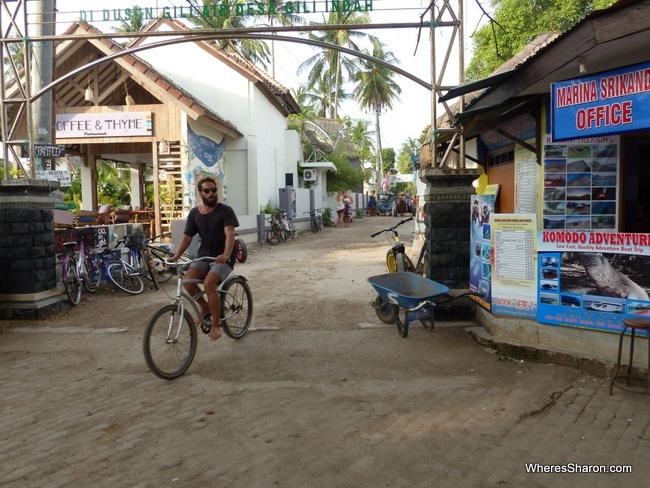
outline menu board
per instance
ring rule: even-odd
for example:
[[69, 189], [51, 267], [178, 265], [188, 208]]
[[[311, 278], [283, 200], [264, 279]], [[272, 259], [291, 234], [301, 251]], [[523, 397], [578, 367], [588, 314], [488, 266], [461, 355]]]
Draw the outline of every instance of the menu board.
[[550, 136], [546, 136], [543, 159], [544, 189], [542, 209], [543, 219], [543, 229], [594, 230], [604, 230], [615, 231], [617, 227], [617, 185], [619, 162], [619, 136], [609, 136], [560, 142], [552, 142]]
[[535, 318], [537, 310], [536, 234], [537, 230], [536, 214], [495, 214], [490, 221], [493, 249], [492, 258], [493, 262], [492, 287], [492, 313], [496, 314], [529, 318]]

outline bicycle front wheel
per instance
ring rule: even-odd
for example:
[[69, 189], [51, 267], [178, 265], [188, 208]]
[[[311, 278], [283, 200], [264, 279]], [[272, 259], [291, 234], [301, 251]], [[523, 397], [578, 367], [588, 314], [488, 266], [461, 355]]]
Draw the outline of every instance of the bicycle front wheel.
[[280, 239], [277, 233], [274, 229], [272, 229], [266, 232], [266, 240], [270, 245], [275, 246], [279, 244], [280, 240]]
[[393, 272], [400, 271], [413, 272], [415, 268], [411, 260], [406, 254], [402, 253], [394, 253], [392, 249], [389, 249], [386, 256], [386, 263], [388, 271], [392, 273]]
[[310, 227], [312, 232], [316, 234], [319, 230], [317, 221], [314, 219], [312, 219], [310, 223]]
[[140, 276], [132, 272], [122, 263], [112, 263], [108, 266], [107, 273], [108, 278], [115, 286], [128, 293], [133, 295], [140, 294], [144, 289], [144, 285]]
[[150, 320], [143, 334], [143, 352], [146, 363], [151, 372], [160, 378], [170, 380], [181, 376], [190, 366], [194, 358], [197, 348], [197, 332], [191, 315], [186, 309], [181, 316], [179, 305], [169, 305], [160, 309]]
[[63, 274], [64, 278], [63, 282], [66, 295], [72, 306], [75, 306], [79, 304], [81, 299], [82, 283], [77, 270], [76, 263], [71, 259], [67, 259], [64, 266]]
[[252, 295], [248, 284], [244, 278], [238, 276], [229, 282], [222, 291], [221, 296], [220, 315], [221, 313], [221, 325], [226, 333], [230, 338], [239, 339], [245, 335], [251, 323], [253, 311], [253, 304]]

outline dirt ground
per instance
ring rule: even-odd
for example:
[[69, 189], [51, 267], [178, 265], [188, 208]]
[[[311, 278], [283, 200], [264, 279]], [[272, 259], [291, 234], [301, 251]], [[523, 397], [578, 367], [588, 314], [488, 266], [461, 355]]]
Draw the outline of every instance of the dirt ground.
[[[440, 322], [432, 333], [415, 324], [407, 340], [399, 337], [395, 328], [381, 323], [368, 303], [376, 296], [366, 277], [384, 273], [387, 242], [383, 237], [371, 238], [370, 234], [399, 220], [391, 217], [373, 217], [354, 222], [350, 228], [327, 228], [319, 234], [306, 233], [280, 246], [249, 245], [249, 259], [234, 270], [248, 279], [255, 299], [252, 330], [238, 342], [224, 336], [214, 344], [201, 334], [196, 358], [187, 373], [175, 381], [162, 381], [148, 371], [141, 352], [142, 329], [153, 312], [168, 301], [164, 290], [131, 297], [106, 287], [94, 295], [84, 294], [80, 306], [39, 322], [0, 322], [0, 391], [0, 485], [7, 487], [113, 486], [145, 487], [277, 487], [582, 486], [632, 486], [630, 478], [527, 477], [522, 463], [596, 459], [601, 455], [578, 438], [580, 434], [548, 415], [564, 399], [596, 398], [606, 385], [601, 381], [560, 366], [507, 361], [474, 342], [465, 330], [472, 322]], [[602, 451], [610, 463], [618, 454]], [[401, 235], [410, 241], [408, 228]]]

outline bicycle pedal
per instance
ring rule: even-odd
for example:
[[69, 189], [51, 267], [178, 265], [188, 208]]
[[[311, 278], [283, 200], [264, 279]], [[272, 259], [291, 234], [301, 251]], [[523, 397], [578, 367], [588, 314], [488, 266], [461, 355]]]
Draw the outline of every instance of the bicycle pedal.
[[208, 334], [210, 331], [212, 326], [211, 323], [211, 314], [212, 313], [208, 312], [201, 316], [201, 329], [203, 333]]

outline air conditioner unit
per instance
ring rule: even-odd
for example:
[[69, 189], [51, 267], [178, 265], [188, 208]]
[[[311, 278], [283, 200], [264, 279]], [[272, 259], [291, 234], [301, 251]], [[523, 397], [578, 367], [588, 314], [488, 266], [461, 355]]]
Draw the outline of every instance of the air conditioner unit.
[[317, 181], [318, 174], [317, 170], [311, 169], [305, 169], [303, 173], [303, 180], [306, 181]]

